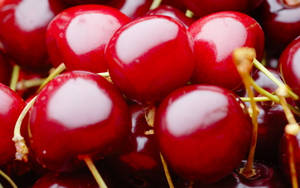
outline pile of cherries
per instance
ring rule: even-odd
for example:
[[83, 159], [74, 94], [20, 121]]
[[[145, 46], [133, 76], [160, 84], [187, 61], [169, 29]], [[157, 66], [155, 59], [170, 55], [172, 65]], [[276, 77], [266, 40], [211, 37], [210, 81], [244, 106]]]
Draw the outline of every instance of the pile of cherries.
[[11, 0], [0, 0], [0, 187], [43, 188], [63, 187], [70, 188], [84, 187], [135, 188], [170, 187], [183, 188], [291, 187], [296, 188], [300, 183], [300, 129], [297, 123], [300, 118], [300, 0]]

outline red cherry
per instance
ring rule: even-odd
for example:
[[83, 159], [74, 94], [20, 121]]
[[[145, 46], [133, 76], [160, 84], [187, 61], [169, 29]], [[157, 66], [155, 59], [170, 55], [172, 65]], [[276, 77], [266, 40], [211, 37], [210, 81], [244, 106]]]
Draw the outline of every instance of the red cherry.
[[186, 29], [183, 25], [171, 18], [163, 16], [150, 16], [138, 19], [126, 25], [117, 31], [108, 45], [106, 51], [106, 55], [108, 62], [110, 75], [113, 82], [131, 99], [141, 102], [149, 102], [161, 99], [171, 91], [185, 84], [190, 78], [194, 68], [194, 62], [191, 41]]
[[44, 176], [37, 181], [33, 186], [33, 188], [61, 188], [97, 188], [99, 187], [93, 179], [94, 178], [90, 175], [89, 175], [82, 173], [63, 174], [59, 174], [51, 173]]
[[299, 37], [289, 44], [283, 52], [280, 57], [279, 62], [280, 69], [286, 83], [291, 87], [293, 91], [299, 95], [300, 95], [300, 63], [299, 65], [300, 59], [300, 37]]
[[179, 89], [172, 93], [163, 101], [158, 110], [155, 125], [155, 132], [159, 142], [162, 153], [171, 167], [179, 174], [187, 179], [198, 180], [203, 183], [210, 183], [218, 181], [231, 173], [240, 163], [245, 156], [249, 148], [251, 137], [251, 124], [247, 115], [241, 107], [242, 103], [238, 102], [236, 96], [232, 93], [224, 89], [214, 86], [194, 85]]
[[10, 64], [7, 60], [5, 56], [1, 53], [0, 54], [0, 83], [6, 84], [7, 85], [9, 83], [11, 74], [10, 75], [12, 68]]
[[107, 5], [109, 5], [118, 9], [123, 13], [132, 18], [136, 18], [145, 15], [150, 8], [152, 4], [153, 0], [110, 0]]
[[47, 42], [48, 52], [53, 65], [56, 66], [64, 62], [68, 70], [87, 70], [93, 72], [103, 72], [107, 71], [107, 64], [104, 58], [104, 50], [106, 45], [109, 41], [115, 31], [121, 26], [129, 22], [129, 18], [117, 10], [109, 7], [98, 5], [81, 5], [63, 11], [52, 20], [47, 30]]
[[31, 148], [38, 162], [44, 167], [59, 171], [69, 170], [76, 167], [77, 159], [79, 155], [96, 155], [102, 157], [115, 151], [121, 144], [122, 139], [126, 136], [129, 130], [128, 125], [128, 121], [127, 106], [122, 97], [109, 82], [100, 76], [92, 73], [81, 71], [74, 71], [59, 76], [53, 80], [40, 92], [32, 109], [30, 114]]
[[272, 0], [265, 0], [259, 10], [259, 19], [265, 32], [266, 36], [266, 41], [267, 49], [272, 53], [278, 54], [282, 50], [295, 38], [300, 34], [300, 3], [296, 6], [291, 7], [284, 3], [286, 1]]
[[234, 49], [241, 47], [248, 47], [255, 48], [258, 60], [261, 60], [263, 55], [264, 43], [264, 34], [259, 24], [252, 18], [244, 14], [236, 12], [219, 12], [200, 19], [192, 24], [189, 29], [193, 37], [195, 43], [194, 47], [196, 59], [196, 67], [194, 77], [195, 82], [200, 83], [206, 83], [221, 86], [230, 89], [237, 89], [241, 84], [241, 79], [238, 73], [232, 58], [232, 53]]
[[183, 11], [186, 11], [187, 10], [182, 1], [180, 0], [162, 0], [162, 4], [165, 5], [169, 5], [177, 8]]
[[25, 103], [20, 96], [19, 97], [16, 93], [6, 86], [0, 83], [0, 165], [2, 165], [14, 159], [15, 155], [15, 148], [14, 143], [12, 140], [14, 129], [15, 124], [18, 118], [18, 117], [25, 105]]
[[15, 60], [17, 64], [28, 67], [39, 68], [44, 68], [49, 66], [45, 41], [46, 28], [51, 19], [62, 9], [62, 7], [58, 0], [41, 0], [37, 1], [33, 0], [6, 0], [1, 3], [0, 8], [0, 39], [3, 44], [5, 49], [10, 56]]
[[102, 4], [110, 0], [61, 0], [68, 5], [72, 6], [76, 5], [87, 4]]
[[233, 11], [248, 12], [255, 8], [260, 4], [261, 4], [263, 0], [180, 0], [186, 7], [188, 9], [192, 11], [197, 15], [200, 16], [204, 16], [215, 12], [222, 11]]
[[188, 27], [189, 26], [195, 21], [191, 18], [186, 17], [185, 14], [178, 9], [172, 7], [167, 5], [162, 5], [157, 8], [153, 10], [151, 10], [146, 14], [149, 15], [161, 15], [168, 16], [181, 22]]
[[130, 106], [131, 123], [130, 132], [124, 145], [123, 149], [120, 154], [110, 159], [110, 166], [109, 168], [113, 170], [113, 174], [127, 183], [132, 187], [148, 187], [162, 185], [166, 185], [165, 178], [161, 164], [159, 153], [156, 142], [154, 136], [151, 132], [151, 127], [147, 123], [145, 117], [145, 110], [143, 106], [137, 105], [136, 104]]

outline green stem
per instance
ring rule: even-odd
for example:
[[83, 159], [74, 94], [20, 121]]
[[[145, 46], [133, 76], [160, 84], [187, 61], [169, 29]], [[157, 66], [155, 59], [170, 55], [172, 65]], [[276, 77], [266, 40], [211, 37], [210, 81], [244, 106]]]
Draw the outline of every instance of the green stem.
[[1, 170], [0, 169], [0, 174], [3, 178], [7, 180], [8, 183], [9, 181], [9, 185], [10, 184], [12, 188], [19, 188], [17, 186], [12, 179]]
[[287, 88], [287, 93], [288, 91], [289, 96], [291, 96], [294, 100], [298, 100], [299, 99], [299, 95], [298, 97], [289, 87], [286, 87], [287, 86], [284, 83], [279, 80], [267, 69], [256, 59], [254, 59], [253, 62], [254, 66], [262, 72], [270, 79], [279, 87], [285, 87]]
[[34, 78], [35, 79], [27, 80], [22, 80], [17, 83], [17, 85], [16, 89], [19, 90], [23, 90], [34, 87], [37, 87], [44, 83], [46, 79]]
[[[267, 97], [256, 97], [254, 98], [255, 102], [262, 102], [271, 101], [271, 99]], [[240, 99], [244, 102], [250, 102], [251, 99], [248, 97], [240, 97]]]
[[166, 177], [169, 187], [170, 188], [174, 188], [174, 186], [170, 173], [168, 169], [168, 167], [162, 154], [160, 152], [160, 156], [164, 171]]
[[155, 8], [159, 7], [162, 1], [163, 0], [153, 0], [153, 1], [150, 7], [150, 10], [157, 9]]
[[193, 18], [194, 14], [192, 11], [188, 10], [186, 10], [185, 15], [185, 16], [189, 18]]
[[16, 89], [17, 84], [19, 77], [20, 70], [20, 66], [16, 65], [14, 65], [13, 68], [12, 75], [10, 83], [10, 88], [15, 91]]

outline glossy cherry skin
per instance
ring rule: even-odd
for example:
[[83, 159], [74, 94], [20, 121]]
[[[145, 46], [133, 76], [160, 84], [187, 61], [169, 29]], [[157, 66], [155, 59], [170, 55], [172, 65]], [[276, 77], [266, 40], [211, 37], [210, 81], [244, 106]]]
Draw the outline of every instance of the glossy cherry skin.
[[147, 13], [150, 8], [153, 1], [151, 0], [111, 0], [106, 4], [118, 9], [123, 13], [128, 16], [132, 18], [135, 18], [143, 16]]
[[97, 188], [99, 187], [93, 178], [92, 175], [82, 173], [62, 174], [50, 173], [42, 177], [34, 184], [32, 188], [50, 188], [54, 187], [61, 188]]
[[167, 5], [162, 5], [157, 8], [153, 10], [151, 10], [146, 14], [149, 15], [161, 15], [168, 16], [181, 22], [188, 27], [189, 26], [195, 21], [194, 19], [186, 17], [184, 13], [178, 9], [172, 7]]
[[265, 0], [259, 10], [258, 18], [265, 32], [266, 36], [266, 41], [267, 49], [272, 53], [278, 54], [294, 39], [300, 34], [300, 4], [294, 7], [290, 7], [282, 2], [285, 1], [275, 0]]
[[181, 176], [191, 180], [198, 180], [203, 183], [213, 183], [223, 178], [231, 173], [239, 164], [248, 151], [251, 138], [251, 124], [245, 110], [241, 108], [242, 104], [233, 93], [220, 87], [204, 85], [193, 85], [181, 88], [170, 94], [160, 105], [155, 120], [155, 131], [160, 147], [161, 151], [171, 168]]
[[98, 5], [81, 5], [64, 10], [51, 21], [47, 30], [47, 42], [48, 52], [52, 63], [55, 67], [64, 62], [68, 70], [86, 70], [92, 72], [103, 72], [107, 71], [107, 64], [104, 58], [104, 50], [106, 45], [109, 41], [116, 30], [121, 26], [129, 22], [130, 19], [119, 11], [110, 7]]
[[233, 62], [232, 53], [234, 49], [241, 47], [250, 47], [256, 49], [257, 57], [260, 61], [263, 55], [264, 45], [264, 34], [259, 24], [252, 18], [244, 14], [236, 12], [218, 12], [220, 13], [215, 13], [200, 19], [195, 22], [190, 26], [189, 30], [194, 40], [194, 48], [196, 59], [196, 66], [193, 79], [197, 83], [206, 83], [216, 85], [230, 89], [237, 89], [241, 84], [241, 79]]
[[68, 5], [72, 6], [76, 5], [89, 4], [102, 4], [108, 1], [111, 1], [109, 0], [61, 0]]
[[286, 83], [291, 87], [293, 91], [300, 95], [300, 46], [300, 37], [296, 39], [288, 45], [281, 55], [279, 61], [280, 70], [283, 77]]
[[58, 12], [62, 10], [62, 6], [59, 0], [41, 0], [37, 1], [33, 0], [6, 0], [1, 3], [0, 8], [0, 39], [3, 44], [5, 49], [9, 56], [10, 56], [15, 60], [17, 64], [27, 67], [32, 68], [44, 68], [50, 66], [48, 59], [46, 46], [45, 39], [46, 29], [50, 21]]
[[5, 58], [4, 54], [0, 53], [0, 83], [6, 84], [6, 85], [8, 84], [10, 80], [11, 72], [12, 68], [6, 57]]
[[73, 71], [57, 77], [53, 80], [39, 93], [35, 103], [31, 110], [30, 116], [31, 148], [37, 161], [44, 167], [58, 171], [66, 171], [76, 167], [77, 159], [79, 155], [96, 155], [102, 157], [113, 152], [120, 147], [123, 139], [129, 131], [127, 106], [122, 97], [114, 87], [99, 75], [83, 71]]
[[120, 154], [111, 158], [110, 159], [110, 167], [113, 171], [114, 176], [118, 177], [123, 181], [130, 185], [130, 187], [140, 187], [138, 188], [147, 187], [166, 186], [166, 184], [158, 150], [157, 145], [154, 134], [148, 134], [152, 128], [148, 125], [146, 121], [145, 116], [146, 111], [144, 107], [140, 105], [135, 104], [130, 106], [131, 124], [130, 129], [131, 131], [127, 138], [126, 142]]
[[14, 159], [15, 155], [15, 148], [14, 143], [12, 140], [14, 129], [15, 124], [19, 116], [25, 105], [25, 103], [22, 98], [9, 88], [7, 86], [0, 83], [0, 165], [2, 165]]
[[106, 55], [108, 62], [110, 75], [113, 82], [131, 99], [145, 103], [159, 100], [165, 96], [171, 91], [185, 84], [190, 78], [194, 69], [194, 60], [191, 39], [184, 25], [171, 18], [164, 16], [150, 16], [138, 19], [126, 25], [117, 31], [108, 45], [106, 51]]
[[204, 16], [215, 12], [224, 11], [231, 11], [248, 12], [255, 8], [260, 4], [261, 4], [263, 0], [180, 0], [185, 6], [188, 9], [192, 11], [198, 16]]

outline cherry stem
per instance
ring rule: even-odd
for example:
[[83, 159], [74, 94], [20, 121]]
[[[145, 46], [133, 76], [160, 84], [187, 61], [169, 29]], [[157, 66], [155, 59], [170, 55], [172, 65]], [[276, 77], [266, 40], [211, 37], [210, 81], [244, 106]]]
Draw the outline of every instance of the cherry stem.
[[174, 188], [174, 186], [171, 176], [169, 172], [168, 167], [162, 154], [160, 152], [160, 156], [164, 171], [166, 177], [169, 187], [170, 188]]
[[18, 187], [10, 177], [1, 170], [0, 169], [0, 174], [6, 181], [7, 179], [7, 181], [11, 186], [13, 188], [18, 188]]
[[10, 82], [10, 88], [15, 91], [17, 86], [17, 84], [19, 77], [20, 70], [20, 66], [16, 65], [14, 65], [13, 68], [12, 74]]
[[153, 105], [151, 105], [145, 108], [145, 118], [148, 125], [149, 126], [153, 128], [154, 127], [155, 115], [156, 111], [156, 107]]
[[39, 78], [33, 78], [35, 79], [26, 80], [22, 80], [17, 83], [16, 90], [23, 90], [28, 89], [33, 87], [37, 87], [44, 83], [46, 80], [47, 79]]
[[[272, 101], [270, 98], [266, 97], [254, 97], [254, 100], [257, 102], [261, 102]], [[240, 99], [244, 102], [250, 102], [251, 99], [248, 97], [240, 97]]]
[[27, 154], [29, 153], [25, 141], [24, 137], [21, 134], [21, 126], [24, 119], [29, 110], [33, 105], [36, 99], [36, 96], [30, 100], [22, 111], [18, 118], [14, 128], [14, 136], [12, 139], [15, 143], [16, 151], [16, 155], [15, 153], [16, 160], [24, 160], [26, 163], [28, 160]]
[[191, 10], [186, 10], [185, 15], [185, 16], [189, 18], [193, 18], [194, 14]]
[[250, 178], [256, 175], [256, 172], [254, 168], [253, 168], [255, 152], [257, 142], [257, 138], [258, 124], [257, 119], [258, 113], [256, 103], [254, 99], [254, 93], [251, 87], [251, 78], [250, 74], [252, 67], [252, 62], [256, 55], [255, 50], [251, 48], [239, 48], [233, 51], [233, 58], [236, 65], [238, 71], [242, 79], [249, 97], [252, 111], [251, 117], [253, 126], [252, 133], [251, 145], [249, 153], [247, 162], [244, 168], [242, 168], [239, 172], [247, 178]]
[[101, 176], [95, 165], [90, 157], [91, 156], [80, 156], [79, 159], [83, 160], [86, 164], [93, 176], [100, 188], [107, 188], [107, 186], [105, 182]]
[[153, 0], [153, 1], [150, 7], [150, 10], [157, 9], [155, 8], [159, 7], [162, 1], [163, 0]]
[[113, 83], [110, 76], [109, 72], [104, 72], [100, 73], [96, 73], [99, 75], [105, 78], [108, 82]]
[[285, 98], [286, 97], [288, 96], [288, 92], [287, 87], [283, 86], [284, 87], [279, 87], [276, 91], [276, 93], [278, 96], [280, 100], [280, 104], [282, 105], [284, 112], [289, 124], [285, 127], [286, 136], [288, 143], [289, 161], [291, 180], [293, 188], [298, 188], [298, 184], [297, 175], [295, 164], [294, 153], [292, 141], [292, 138], [298, 134], [300, 130], [299, 126], [294, 116], [288, 106], [288, 104]]
[[279, 87], [284, 87], [286, 88], [289, 95], [291, 97], [295, 100], [298, 100], [299, 98], [300, 97], [296, 95], [298, 94], [296, 94], [288, 87], [282, 82], [279, 80], [267, 69], [256, 59], [254, 59], [253, 62], [254, 66], [262, 72], [271, 80]]
[[37, 92], [40, 92], [43, 87], [44, 89], [45, 84], [46, 85], [53, 79], [62, 72], [66, 69], [66, 68], [64, 63], [61, 63], [55, 70], [50, 73], [50, 74], [40, 86]]

